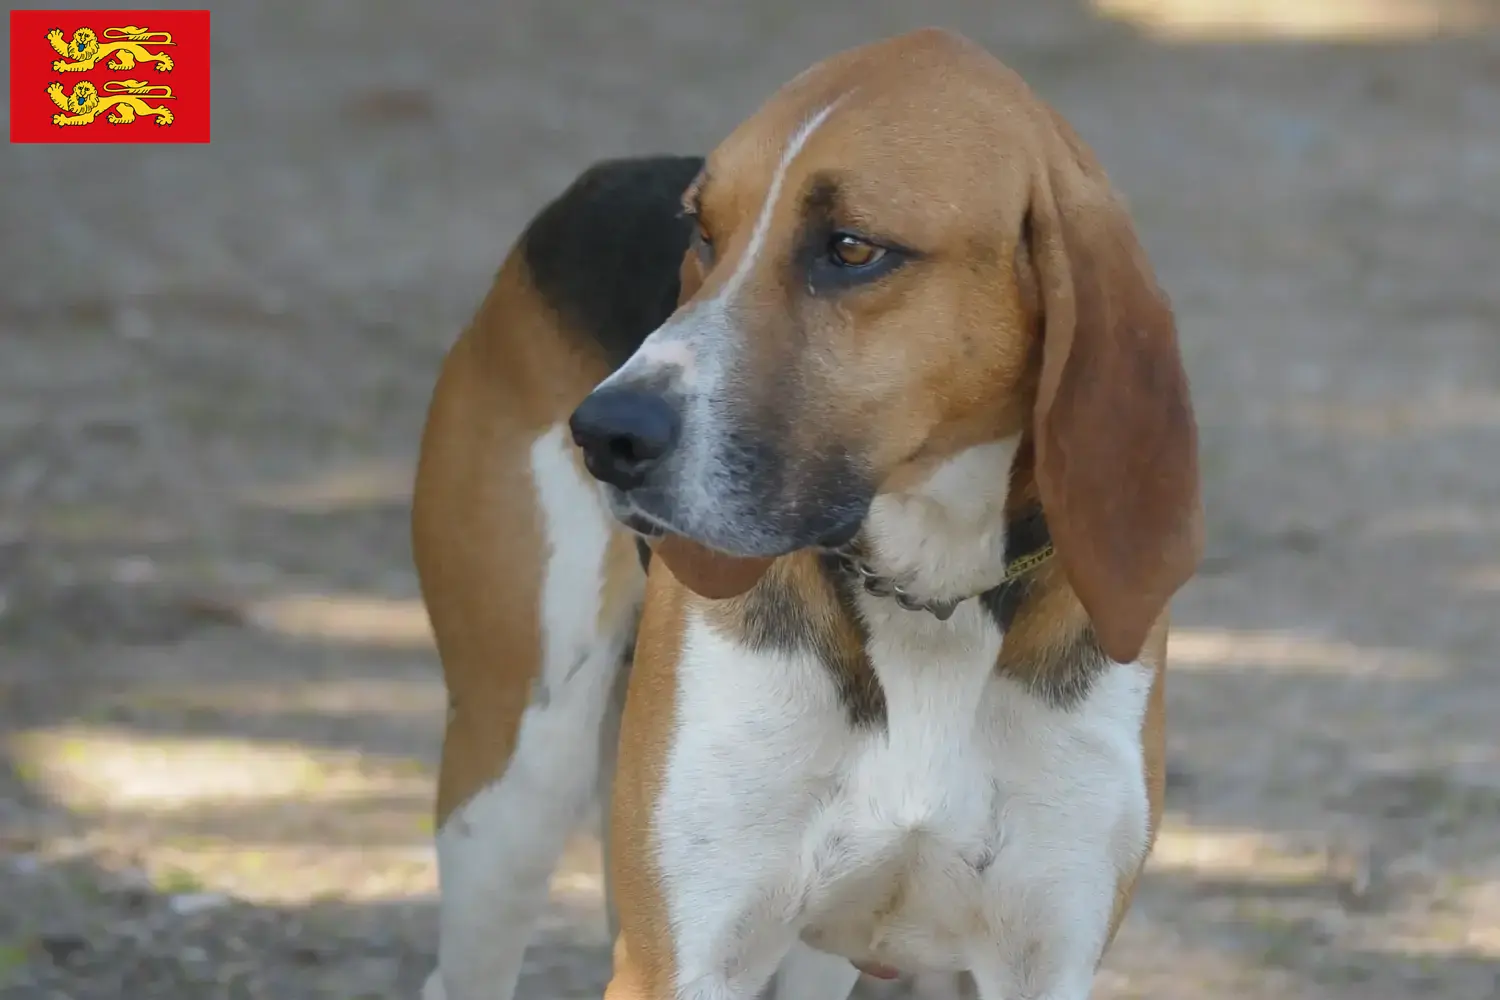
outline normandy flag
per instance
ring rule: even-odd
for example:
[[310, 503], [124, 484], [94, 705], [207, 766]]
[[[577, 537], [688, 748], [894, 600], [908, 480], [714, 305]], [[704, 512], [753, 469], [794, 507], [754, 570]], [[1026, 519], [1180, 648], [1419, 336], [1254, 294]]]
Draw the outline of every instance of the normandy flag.
[[210, 12], [206, 10], [12, 10], [10, 24], [10, 135], [12, 143], [202, 143], [211, 140]]

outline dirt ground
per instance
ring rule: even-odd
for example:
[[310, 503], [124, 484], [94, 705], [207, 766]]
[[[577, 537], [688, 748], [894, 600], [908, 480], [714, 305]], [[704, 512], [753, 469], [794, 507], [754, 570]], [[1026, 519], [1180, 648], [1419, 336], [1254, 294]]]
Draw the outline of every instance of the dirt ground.
[[[549, 0], [260, 0], [215, 10], [215, 139], [209, 147], [17, 147], [0, 157], [0, 998], [6, 999], [413, 998], [433, 958], [435, 926], [429, 802], [444, 701], [407, 550], [407, 493], [420, 425], [438, 361], [528, 214], [598, 156], [706, 149], [781, 82], [830, 50], [929, 22], [957, 27], [991, 46], [1073, 119], [1127, 193], [1177, 311], [1202, 423], [1210, 544], [1202, 574], [1177, 600], [1171, 681], [1169, 818], [1143, 891], [1095, 991], [1101, 999], [1500, 997], [1500, 348], [1500, 6], [1492, 2], [1120, 0], [822, 0], [695, 0], [570, 4]], [[522, 980], [521, 1000], [598, 996], [608, 967], [595, 842], [584, 829], [571, 850]]]

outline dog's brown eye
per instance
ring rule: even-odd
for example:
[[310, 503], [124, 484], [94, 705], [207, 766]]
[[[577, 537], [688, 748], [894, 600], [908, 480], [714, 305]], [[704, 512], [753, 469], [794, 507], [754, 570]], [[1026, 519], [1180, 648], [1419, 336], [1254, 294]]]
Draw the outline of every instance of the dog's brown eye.
[[860, 238], [846, 234], [839, 234], [834, 236], [830, 243], [829, 254], [833, 262], [843, 267], [854, 268], [867, 267], [875, 263], [885, 256], [886, 250]]

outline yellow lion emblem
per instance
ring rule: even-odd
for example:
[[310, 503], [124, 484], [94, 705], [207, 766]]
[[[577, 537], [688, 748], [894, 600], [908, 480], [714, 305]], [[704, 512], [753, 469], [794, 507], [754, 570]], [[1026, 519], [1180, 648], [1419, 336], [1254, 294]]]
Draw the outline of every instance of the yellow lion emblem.
[[55, 80], [48, 86], [47, 91], [52, 100], [63, 111], [52, 118], [53, 123], [61, 127], [91, 124], [100, 113], [113, 108], [113, 112], [105, 117], [112, 125], [133, 122], [139, 116], [155, 116], [157, 126], [170, 126], [174, 119], [171, 110], [164, 105], [153, 107], [147, 103], [147, 99], [166, 100], [175, 99], [169, 86], [162, 84], [151, 84], [138, 80], [109, 80], [102, 85], [105, 96], [101, 98], [94, 85], [88, 81], [81, 81], [74, 86], [71, 94], [64, 94], [63, 85]]
[[154, 53], [145, 48], [142, 43], [155, 47], [175, 45], [169, 32], [154, 32], [144, 27], [129, 25], [103, 30], [103, 44], [92, 28], [80, 27], [75, 31], [71, 40], [65, 42], [61, 29], [54, 28], [46, 35], [50, 45], [61, 58], [53, 62], [53, 70], [59, 72], [82, 72], [92, 70], [99, 61], [109, 56], [115, 57], [105, 64], [110, 70], [129, 70], [136, 67], [137, 62], [156, 62], [159, 72], [170, 72], [174, 65], [170, 56], [164, 52]]

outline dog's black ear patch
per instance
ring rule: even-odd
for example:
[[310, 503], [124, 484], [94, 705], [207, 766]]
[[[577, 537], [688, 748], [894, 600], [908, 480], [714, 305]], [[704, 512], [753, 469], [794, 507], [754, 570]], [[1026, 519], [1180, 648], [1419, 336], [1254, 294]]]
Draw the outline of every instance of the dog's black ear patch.
[[601, 161], [590, 167], [532, 220], [519, 243], [534, 286], [573, 331], [599, 346], [613, 370], [630, 357], [642, 341], [675, 310], [679, 289], [679, 268], [693, 231], [693, 221], [682, 214], [681, 197], [704, 164], [701, 156], [654, 156]]

